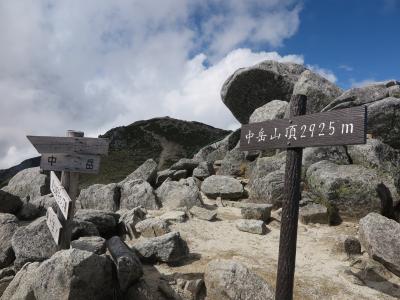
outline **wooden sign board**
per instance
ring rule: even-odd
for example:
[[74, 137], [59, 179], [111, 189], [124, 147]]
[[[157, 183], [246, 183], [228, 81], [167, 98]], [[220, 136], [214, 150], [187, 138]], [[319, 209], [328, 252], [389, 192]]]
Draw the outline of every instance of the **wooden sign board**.
[[70, 209], [72, 202], [72, 201], [69, 196], [65, 189], [62, 185], [55, 173], [52, 170], [50, 178], [50, 189], [61, 211], [65, 218], [66, 219], [68, 219]]
[[57, 245], [59, 244], [60, 239], [60, 235], [62, 228], [62, 226], [56, 214], [51, 207], [48, 207], [47, 209], [46, 220], [47, 225], [50, 231], [53, 238]]
[[108, 139], [97, 138], [75, 137], [61, 137], [39, 136], [27, 136], [28, 140], [31, 142], [38, 152], [42, 154], [45, 153], [83, 154], [104, 155], [108, 154], [109, 143]]
[[366, 144], [366, 138], [367, 110], [365, 106], [300, 116], [289, 119], [279, 119], [268, 121], [243, 125], [241, 130], [240, 149], [243, 151], [268, 149], [269, 148], [291, 148], [321, 146], [345, 145], [356, 144]]
[[53, 171], [64, 171], [84, 173], [93, 173], [98, 174], [100, 167], [100, 162], [101, 158], [97, 155], [89, 155], [71, 154], [55, 153], [49, 154], [46, 153], [42, 154], [40, 167], [42, 170]]

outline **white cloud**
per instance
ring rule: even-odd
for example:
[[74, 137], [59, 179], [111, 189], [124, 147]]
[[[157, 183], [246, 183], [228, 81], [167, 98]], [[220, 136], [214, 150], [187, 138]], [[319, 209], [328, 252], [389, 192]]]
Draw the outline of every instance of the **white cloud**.
[[337, 81], [337, 78], [334, 73], [330, 70], [323, 68], [322, 68], [317, 65], [307, 65], [306, 67], [323, 77], [328, 80], [334, 83]]
[[278, 47], [298, 30], [300, 7], [295, 0], [239, 1], [218, 0], [196, 1], [173, 0], [155, 1], [123, 0], [118, 1], [92, 0], [83, 1], [77, 0], [64, 1], [34, 0], [30, 1], [0, 1], [0, 91], [1, 99], [0, 122], [0, 168], [6, 168], [36, 154], [25, 138], [26, 134], [51, 135], [63, 135], [66, 129], [84, 130], [88, 136], [102, 133], [114, 126], [130, 124], [136, 120], [168, 115], [179, 118], [204, 122], [218, 127], [231, 128], [237, 124], [226, 107], [222, 105], [219, 94], [222, 83], [235, 69], [253, 64], [267, 58], [288, 61], [302, 62], [302, 58], [296, 55], [280, 57], [276, 52], [253, 52], [247, 49], [236, 49], [244, 45], [265, 45], [269, 47]]

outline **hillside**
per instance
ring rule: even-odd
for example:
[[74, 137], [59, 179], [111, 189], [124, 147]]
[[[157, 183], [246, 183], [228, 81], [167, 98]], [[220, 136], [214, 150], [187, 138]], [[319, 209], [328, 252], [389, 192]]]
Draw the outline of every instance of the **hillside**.
[[82, 175], [81, 180], [82, 186], [87, 186], [94, 183], [104, 183], [117, 182], [125, 178], [128, 174], [132, 172], [148, 158], [153, 158], [158, 164], [159, 169], [167, 168], [182, 157], [192, 157], [200, 148], [211, 143], [220, 140], [231, 132], [213, 127], [202, 123], [185, 121], [166, 117], [161, 117], [148, 120], [138, 121], [127, 126], [118, 127], [110, 130], [100, 137], [110, 139], [110, 146], [109, 155], [102, 158], [101, 169], [99, 175]]

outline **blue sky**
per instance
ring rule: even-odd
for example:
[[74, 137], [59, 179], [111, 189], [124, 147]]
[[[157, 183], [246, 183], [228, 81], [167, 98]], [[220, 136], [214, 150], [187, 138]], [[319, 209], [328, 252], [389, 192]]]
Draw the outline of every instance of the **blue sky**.
[[0, 0], [0, 169], [9, 167], [37, 154], [27, 140], [25, 135], [63, 135], [67, 129], [83, 130], [86, 136], [96, 136], [114, 127], [153, 117], [165, 116], [202, 122], [221, 128], [234, 129], [240, 125], [220, 100], [220, 90], [223, 83], [237, 68], [253, 65], [266, 59], [303, 64], [345, 89], [374, 81], [389, 79], [400, 79], [399, 50], [400, 0], [336, 0], [145, 0], [72, 0], [66, 1], [44, 0], [30, 0], [12, 1]]
[[285, 41], [284, 46], [280, 52], [281, 54], [296, 53], [302, 54], [308, 63], [316, 64], [333, 71], [338, 79], [337, 84], [346, 89], [352, 85], [365, 81], [376, 81], [388, 79], [400, 79], [400, 61], [399, 57], [400, 41], [400, 1], [396, 0], [389, 1], [377, 0], [333, 0], [315, 1], [309, 0], [303, 2], [303, 8], [300, 14], [300, 25], [297, 33]]

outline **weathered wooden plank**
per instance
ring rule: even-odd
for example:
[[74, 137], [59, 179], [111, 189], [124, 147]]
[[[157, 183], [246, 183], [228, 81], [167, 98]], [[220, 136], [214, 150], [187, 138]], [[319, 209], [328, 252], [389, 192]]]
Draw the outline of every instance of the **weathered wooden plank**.
[[28, 139], [33, 145], [39, 153], [65, 153], [72, 154], [76, 153], [81, 154], [85, 154], [104, 155], [108, 154], [109, 143], [109, 139], [97, 138], [75, 137], [62, 137], [40, 136], [27, 136]]
[[77, 172], [82, 173], [99, 173], [101, 156], [95, 155], [72, 154], [54, 153], [49, 154], [43, 153], [41, 160], [41, 164], [40, 166], [42, 170], [61, 171]]
[[287, 119], [280, 119], [243, 125], [241, 131], [240, 149], [244, 151], [255, 150], [259, 150], [271, 148], [290, 148], [335, 145], [366, 144], [366, 137], [367, 111], [365, 106], [351, 108], [333, 111], [300, 116]]
[[57, 245], [59, 244], [60, 239], [60, 235], [62, 228], [62, 226], [56, 214], [51, 207], [48, 207], [47, 209], [46, 220], [47, 225], [50, 231], [53, 238]]
[[65, 218], [66, 219], [68, 219], [71, 205], [72, 201], [69, 196], [64, 187], [62, 186], [60, 181], [54, 172], [52, 170], [50, 178], [50, 189], [58, 205], [60, 210]]

